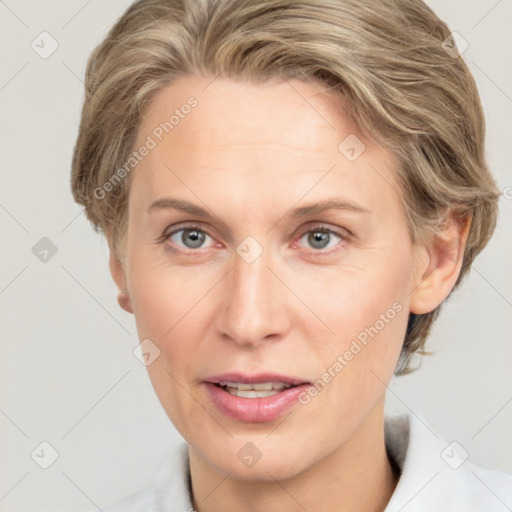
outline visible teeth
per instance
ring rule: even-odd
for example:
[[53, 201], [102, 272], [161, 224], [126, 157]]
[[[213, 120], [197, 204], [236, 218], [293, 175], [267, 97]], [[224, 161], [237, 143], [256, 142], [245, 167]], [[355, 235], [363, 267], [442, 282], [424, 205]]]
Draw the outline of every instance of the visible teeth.
[[[237, 390], [242, 390], [244, 391], [256, 389], [257, 388], [253, 388], [253, 386], [249, 384], [240, 383], [231, 387], [236, 387], [239, 389]], [[270, 389], [272, 389], [271, 386]]]
[[271, 396], [284, 389], [290, 388], [291, 384], [280, 382], [252, 383], [254, 384], [231, 382], [223, 381], [218, 384], [231, 394], [239, 397], [254, 398]]
[[247, 390], [237, 390], [234, 388], [226, 388], [229, 393], [238, 397], [252, 398], [269, 397], [280, 392], [277, 390], [263, 391], [251, 390], [245, 391]]

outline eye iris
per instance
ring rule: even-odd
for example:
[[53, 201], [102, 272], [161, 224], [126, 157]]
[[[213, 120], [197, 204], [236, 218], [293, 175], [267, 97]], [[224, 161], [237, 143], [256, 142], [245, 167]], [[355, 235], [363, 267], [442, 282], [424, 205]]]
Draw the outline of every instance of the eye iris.
[[330, 234], [326, 232], [320, 231], [312, 231], [308, 236], [308, 241], [313, 247], [321, 249], [325, 247], [329, 243], [330, 239]]
[[184, 229], [182, 236], [182, 241], [187, 247], [192, 248], [196, 248], [201, 246], [204, 241], [205, 237], [205, 233], [195, 229]]

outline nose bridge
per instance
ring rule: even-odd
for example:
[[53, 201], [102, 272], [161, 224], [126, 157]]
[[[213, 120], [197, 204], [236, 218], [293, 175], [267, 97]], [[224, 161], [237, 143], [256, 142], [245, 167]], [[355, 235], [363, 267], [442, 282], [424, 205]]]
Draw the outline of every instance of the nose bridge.
[[233, 267], [227, 279], [221, 314], [219, 328], [222, 334], [241, 344], [255, 344], [272, 335], [276, 338], [283, 333], [287, 326], [284, 299], [285, 295], [277, 289], [279, 281], [269, 269], [270, 263], [269, 253], [251, 237], [247, 237], [237, 248], [233, 258]]

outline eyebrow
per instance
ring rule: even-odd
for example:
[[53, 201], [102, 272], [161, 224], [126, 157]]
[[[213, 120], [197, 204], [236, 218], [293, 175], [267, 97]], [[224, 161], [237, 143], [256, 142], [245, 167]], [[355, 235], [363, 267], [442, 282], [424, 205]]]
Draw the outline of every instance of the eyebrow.
[[[354, 211], [352, 212], [371, 214], [370, 210], [346, 200], [335, 198], [330, 198], [315, 203], [298, 207], [285, 215], [296, 218], [319, 213], [332, 209]], [[147, 210], [148, 213], [159, 210], [166, 209], [174, 209], [197, 216], [202, 218], [209, 219], [217, 218], [217, 216], [209, 212], [209, 211], [198, 205], [182, 199], [168, 197], [164, 197], [156, 200], [151, 203]]]

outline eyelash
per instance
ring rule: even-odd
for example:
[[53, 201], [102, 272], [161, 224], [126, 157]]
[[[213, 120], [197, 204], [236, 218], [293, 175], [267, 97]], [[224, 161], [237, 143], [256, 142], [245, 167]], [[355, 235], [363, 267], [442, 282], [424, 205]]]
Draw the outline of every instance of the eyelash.
[[[305, 235], [312, 232], [320, 232], [333, 234], [341, 239], [338, 245], [349, 240], [349, 232], [345, 234], [341, 232], [320, 224], [300, 231], [296, 237], [298, 241]], [[181, 231], [190, 230], [195, 230], [205, 234], [214, 240], [214, 237], [206, 230], [202, 227], [196, 224], [185, 224], [187, 225], [182, 225], [168, 233], [164, 233], [157, 241], [157, 243], [164, 243], [169, 240], [172, 236]], [[181, 253], [187, 255], [201, 252], [201, 248], [184, 250], [180, 248], [169, 247], [171, 251], [177, 253]], [[331, 248], [330, 250], [316, 249], [309, 249], [316, 255], [329, 255], [341, 248]]]

